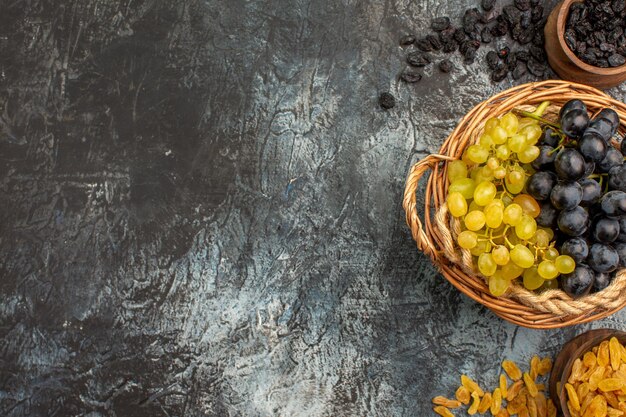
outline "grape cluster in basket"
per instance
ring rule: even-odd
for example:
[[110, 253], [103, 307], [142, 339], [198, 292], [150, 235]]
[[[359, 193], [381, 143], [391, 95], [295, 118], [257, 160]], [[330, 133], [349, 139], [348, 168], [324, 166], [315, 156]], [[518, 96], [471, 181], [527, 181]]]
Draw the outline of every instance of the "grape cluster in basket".
[[456, 237], [457, 244], [471, 253], [474, 268], [488, 279], [490, 292], [497, 296], [504, 294], [514, 280], [520, 278], [524, 287], [530, 290], [561, 288], [574, 298], [604, 288], [610, 283], [617, 268], [626, 266], [626, 242], [626, 207], [626, 173], [622, 153], [610, 144], [619, 124], [619, 118], [613, 110], [604, 109], [590, 121], [585, 105], [579, 100], [573, 100], [562, 106], [557, 123], [551, 122], [541, 117], [550, 103], [543, 103], [532, 113], [517, 110], [487, 121], [478, 142], [465, 150], [462, 160], [449, 162], [447, 171], [449, 183], [447, 206], [451, 214], [460, 221], [461, 231]]

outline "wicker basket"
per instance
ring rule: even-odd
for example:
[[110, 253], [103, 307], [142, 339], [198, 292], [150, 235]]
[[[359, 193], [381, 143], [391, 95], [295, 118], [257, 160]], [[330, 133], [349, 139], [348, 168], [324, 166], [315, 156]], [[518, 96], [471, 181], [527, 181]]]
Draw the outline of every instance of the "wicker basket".
[[[526, 105], [535, 106], [544, 101], [550, 101], [553, 115], [568, 100], [576, 98], [585, 102], [590, 112], [594, 114], [602, 108], [609, 107], [617, 111], [621, 119], [620, 134], [626, 132], [626, 105], [611, 98], [597, 89], [584, 85], [555, 80], [525, 84], [506, 90], [474, 107], [460, 122], [443, 144], [438, 154], [432, 154], [415, 164], [408, 175], [403, 202], [407, 222], [419, 249], [429, 256], [447, 280], [463, 293], [492, 310], [497, 315], [515, 324], [526, 327], [544, 329], [561, 327], [593, 321], [611, 315], [626, 305], [626, 270], [619, 271], [613, 283], [602, 291], [579, 298], [575, 300], [560, 290], [550, 290], [537, 294], [527, 290], [516, 282], [505, 295], [498, 297], [492, 296], [484, 279], [474, 272], [469, 251], [458, 248], [453, 238], [459, 230], [457, 221], [448, 214], [445, 202], [448, 187], [446, 171], [448, 161], [460, 158], [465, 148], [477, 141], [487, 118], [502, 115], [511, 110]], [[425, 192], [424, 223], [420, 220], [416, 205], [416, 194], [419, 179], [429, 170], [433, 171], [428, 180]]]

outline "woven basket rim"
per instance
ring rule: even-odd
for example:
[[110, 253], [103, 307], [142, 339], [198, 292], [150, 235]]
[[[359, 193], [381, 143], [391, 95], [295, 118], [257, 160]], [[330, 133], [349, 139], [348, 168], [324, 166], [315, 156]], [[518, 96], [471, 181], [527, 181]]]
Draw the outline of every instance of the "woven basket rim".
[[[626, 131], [626, 104], [620, 102], [593, 87], [560, 80], [549, 80], [515, 86], [485, 100], [475, 106], [460, 119], [455, 128], [442, 144], [439, 153], [430, 155], [414, 164], [407, 178], [403, 203], [408, 224], [419, 249], [430, 257], [444, 277], [461, 292], [485, 306], [504, 319], [520, 326], [543, 329], [556, 328], [593, 321], [613, 314], [626, 305], [626, 270], [622, 270], [611, 285], [595, 295], [573, 300], [560, 290], [542, 293], [541, 303], [537, 303], [536, 295], [527, 290], [519, 291], [515, 289], [500, 297], [492, 297], [483, 278], [475, 274], [471, 275], [462, 268], [462, 263], [451, 262], [444, 254], [460, 253], [459, 248], [450, 247], [452, 232], [439, 217], [447, 215], [438, 212], [444, 207], [447, 191], [447, 163], [452, 160], [459, 159], [464, 149], [476, 140], [482, 126], [488, 117], [500, 116], [514, 108], [524, 105], [536, 105], [546, 100], [558, 106], [573, 98], [578, 98], [584, 101], [592, 114], [604, 107], [613, 108], [620, 116], [620, 135]], [[424, 219], [423, 224], [418, 213], [416, 195], [419, 179], [431, 170], [424, 193]]]

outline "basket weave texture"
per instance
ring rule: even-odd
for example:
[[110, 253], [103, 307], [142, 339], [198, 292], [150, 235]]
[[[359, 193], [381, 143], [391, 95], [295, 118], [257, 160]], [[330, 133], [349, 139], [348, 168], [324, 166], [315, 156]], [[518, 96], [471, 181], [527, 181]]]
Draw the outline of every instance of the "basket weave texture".
[[[508, 321], [521, 326], [540, 329], [556, 328], [598, 320], [616, 312], [626, 305], [626, 270], [620, 270], [611, 285], [604, 290], [574, 300], [561, 290], [548, 290], [538, 294], [527, 290], [516, 280], [505, 295], [498, 297], [491, 295], [485, 279], [474, 270], [470, 253], [456, 245], [454, 238], [460, 231], [459, 222], [449, 215], [445, 202], [447, 195], [447, 165], [449, 161], [460, 159], [465, 148], [477, 141], [488, 118], [501, 116], [512, 109], [538, 105], [544, 101], [550, 101], [547, 118], [556, 117], [559, 108], [566, 102], [575, 98], [584, 101], [592, 116], [603, 108], [612, 108], [618, 113], [621, 123], [618, 134], [623, 135], [626, 130], [626, 105], [589, 86], [557, 80], [524, 84], [502, 92], [479, 104], [464, 116], [442, 146], [438, 154], [432, 154], [413, 165], [406, 181], [403, 203], [407, 223], [420, 250], [429, 256], [445, 278], [463, 293], [492, 310], [497, 315]], [[416, 194], [420, 178], [431, 170], [424, 194], [424, 222], [420, 219], [417, 208]]]

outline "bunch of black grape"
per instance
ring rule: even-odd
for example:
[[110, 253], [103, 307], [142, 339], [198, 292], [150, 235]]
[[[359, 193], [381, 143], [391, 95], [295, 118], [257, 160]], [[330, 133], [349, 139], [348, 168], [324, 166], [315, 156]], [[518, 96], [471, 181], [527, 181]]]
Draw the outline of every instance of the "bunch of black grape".
[[527, 192], [541, 203], [541, 212], [536, 221], [541, 226], [555, 229], [560, 254], [571, 256], [577, 264], [574, 271], [561, 277], [560, 287], [572, 297], [579, 297], [605, 288], [611, 283], [618, 268], [626, 267], [626, 167], [623, 155], [626, 151], [626, 139], [621, 142], [621, 152], [611, 144], [620, 123], [617, 113], [610, 109], [602, 109], [591, 121], [584, 103], [579, 100], [571, 100], [562, 107], [559, 116], [560, 125], [555, 124], [545, 128], [540, 144], [540, 156], [531, 163], [536, 172], [528, 179]]

